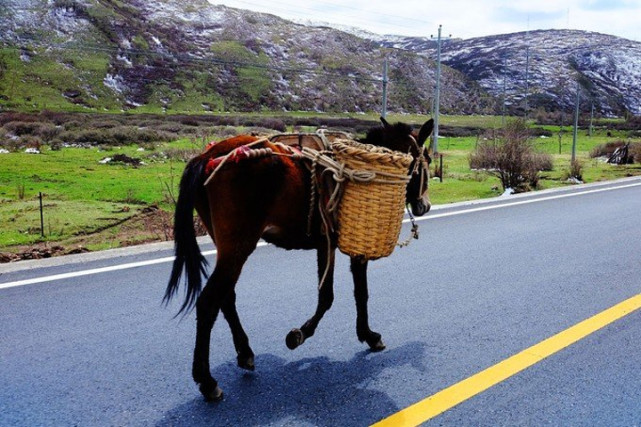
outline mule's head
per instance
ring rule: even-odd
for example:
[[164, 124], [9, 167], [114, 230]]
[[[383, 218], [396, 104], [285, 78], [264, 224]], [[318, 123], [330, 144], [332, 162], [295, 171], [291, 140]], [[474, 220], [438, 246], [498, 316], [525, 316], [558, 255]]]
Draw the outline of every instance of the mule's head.
[[428, 153], [428, 148], [424, 145], [432, 132], [433, 126], [433, 120], [431, 119], [424, 123], [417, 134], [410, 125], [402, 123], [390, 124], [381, 116], [383, 127], [370, 130], [363, 142], [411, 154], [413, 158], [409, 172], [411, 176], [406, 193], [406, 201], [411, 207], [412, 213], [417, 216], [425, 215], [431, 208], [428, 192], [429, 180], [429, 166], [431, 159]]

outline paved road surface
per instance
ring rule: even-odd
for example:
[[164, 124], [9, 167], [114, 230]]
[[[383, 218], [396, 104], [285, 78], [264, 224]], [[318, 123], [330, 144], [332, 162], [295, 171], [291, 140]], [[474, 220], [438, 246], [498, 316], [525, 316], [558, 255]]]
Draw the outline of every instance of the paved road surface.
[[[420, 223], [422, 239], [369, 266], [371, 327], [382, 333], [388, 350], [371, 354], [355, 337], [355, 311], [347, 257], [340, 255], [336, 271], [336, 300], [314, 336], [300, 348], [290, 352], [283, 341], [288, 330], [301, 324], [315, 309], [315, 253], [282, 250], [269, 246], [259, 247], [246, 265], [237, 288], [239, 311], [257, 358], [254, 374], [238, 370], [227, 324], [220, 322], [214, 327], [211, 366], [227, 397], [219, 404], [204, 403], [190, 377], [195, 322], [193, 313], [182, 320], [172, 318], [179, 304], [162, 307], [161, 300], [170, 267], [168, 245], [153, 245], [154, 251], [121, 252], [0, 266], [0, 425], [255, 425], [370, 425], [641, 292], [641, 180], [625, 180], [614, 185], [584, 187], [580, 196], [564, 191], [435, 209]], [[641, 425], [641, 311], [636, 311], [430, 420], [427, 425]], [[75, 273], [101, 268], [97, 272], [73, 277]], [[131, 268], [109, 270], [110, 266], [125, 264]]]

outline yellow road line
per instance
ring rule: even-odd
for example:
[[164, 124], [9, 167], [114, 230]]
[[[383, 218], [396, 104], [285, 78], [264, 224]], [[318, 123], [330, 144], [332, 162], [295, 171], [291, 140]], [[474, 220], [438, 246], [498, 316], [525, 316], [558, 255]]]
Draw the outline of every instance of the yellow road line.
[[392, 426], [415, 426], [427, 421], [516, 374], [569, 346], [587, 336], [625, 316], [641, 308], [641, 293], [575, 325], [494, 365], [392, 415], [374, 424], [375, 427]]

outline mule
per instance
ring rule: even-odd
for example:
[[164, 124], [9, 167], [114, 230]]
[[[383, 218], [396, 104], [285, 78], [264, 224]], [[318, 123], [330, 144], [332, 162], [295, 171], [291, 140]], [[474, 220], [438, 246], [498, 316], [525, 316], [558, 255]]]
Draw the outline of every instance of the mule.
[[[174, 235], [176, 256], [164, 298], [166, 303], [177, 293], [181, 276], [186, 272], [186, 297], [178, 313], [186, 313], [195, 306], [197, 319], [196, 338], [192, 369], [192, 375], [206, 401], [222, 400], [223, 392], [211, 375], [209, 361], [211, 331], [218, 314], [222, 312], [230, 327], [237, 356], [237, 363], [240, 368], [254, 370], [254, 354], [237, 312], [235, 287], [243, 266], [260, 239], [286, 249], [316, 249], [319, 281], [318, 302], [315, 313], [299, 328], [292, 329], [286, 336], [286, 345], [293, 350], [313, 335], [321, 319], [333, 302], [333, 273], [337, 237], [331, 234], [329, 239], [317, 211], [310, 212], [312, 174], [308, 160], [292, 155], [287, 147], [251, 136], [242, 135], [211, 144], [206, 151], [188, 162], [181, 179], [175, 214]], [[416, 134], [409, 125], [402, 123], [390, 124], [381, 117], [383, 126], [370, 130], [362, 142], [412, 154], [414, 159], [409, 171], [412, 175], [407, 186], [406, 201], [414, 215], [419, 216], [428, 212], [430, 207], [428, 195], [429, 156], [424, 144], [432, 132], [433, 122], [429, 119]], [[385, 348], [380, 334], [370, 329], [368, 318], [367, 260], [362, 257], [350, 257], [357, 313], [356, 326], [357, 338], [375, 352]], [[206, 261], [199, 249], [193, 225], [194, 208], [217, 248], [217, 258], [214, 270], [202, 289], [202, 277], [206, 275]], [[265, 155], [229, 160], [222, 165], [220, 159], [239, 148], [255, 150], [270, 149]]]

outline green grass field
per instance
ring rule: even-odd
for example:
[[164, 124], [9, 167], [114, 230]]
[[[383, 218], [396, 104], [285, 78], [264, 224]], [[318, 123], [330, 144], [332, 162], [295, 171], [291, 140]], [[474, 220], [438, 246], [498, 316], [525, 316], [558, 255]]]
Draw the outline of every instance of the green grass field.
[[[125, 242], [117, 236], [119, 227], [147, 207], [154, 205], [167, 212], [172, 211], [172, 198], [176, 196], [178, 183], [185, 162], [173, 156], [167, 158], [166, 153], [199, 152], [206, 141], [182, 139], [177, 141], [145, 146], [145, 151], [140, 151], [138, 146], [114, 147], [105, 151], [95, 148], [63, 148], [55, 151], [43, 145], [41, 154], [29, 154], [14, 151], [0, 156], [0, 252], [16, 251], [38, 243], [64, 243], [102, 231], [95, 240], [83, 240], [83, 244], [90, 249], [100, 249], [135, 242], [137, 238], [129, 236]], [[443, 182], [431, 179], [430, 194], [433, 205], [497, 196], [503, 192], [499, 180], [483, 172], [470, 170], [468, 160], [478, 141], [476, 137], [439, 138], [439, 150], [443, 157]], [[617, 134], [610, 138], [600, 131], [590, 138], [581, 130], [577, 146], [577, 158], [582, 162], [584, 182], [594, 182], [641, 174], [641, 165], [614, 166], [588, 156], [595, 146], [620, 138]], [[569, 185], [563, 177], [569, 168], [572, 137], [571, 132], [566, 132], [561, 139], [561, 155], [557, 129], [551, 129], [555, 136], [535, 140], [538, 150], [552, 154], [554, 161], [554, 171], [541, 173], [540, 189]], [[500, 118], [445, 117], [442, 123], [453, 123], [458, 126], [500, 127]], [[102, 159], [121, 154], [141, 159], [145, 164], [136, 167], [126, 164], [101, 164]], [[391, 116], [390, 121], [401, 120], [421, 123], [426, 117]], [[44, 213], [44, 226], [41, 230], [38, 194], [43, 193]], [[148, 236], [139, 240], [144, 241], [163, 236], [148, 229], [144, 231]]]

